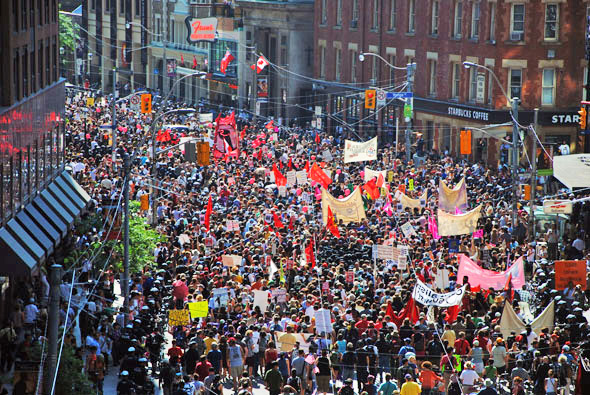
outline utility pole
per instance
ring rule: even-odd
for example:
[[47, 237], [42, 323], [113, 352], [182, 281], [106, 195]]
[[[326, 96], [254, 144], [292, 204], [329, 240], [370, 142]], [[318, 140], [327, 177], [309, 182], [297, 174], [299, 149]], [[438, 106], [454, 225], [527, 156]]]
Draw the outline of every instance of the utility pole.
[[[412, 117], [410, 117], [406, 124], [405, 138], [406, 154], [406, 164], [408, 164], [411, 159], [411, 137], [412, 121]], [[407, 92], [413, 92], [413, 85], [415, 70], [415, 63], [408, 63], [407, 66]], [[413, 98], [410, 98], [410, 104], [413, 112]]]
[[57, 368], [59, 325], [59, 308], [61, 295], [60, 290], [62, 265], [55, 264], [51, 266], [50, 281], [49, 309], [48, 322], [48, 351], [46, 363], [47, 368], [44, 382], [45, 394], [51, 394], [53, 381]]
[[151, 131], [152, 149], [151, 175], [153, 184], [152, 189], [152, 225], [155, 229], [158, 223], [157, 210], [157, 205], [158, 187], [157, 180], [158, 178], [156, 173], [157, 169], [156, 146], [156, 126], [152, 123], [156, 121], [156, 119], [152, 119]]
[[518, 200], [518, 168], [519, 164], [518, 145], [519, 136], [518, 123], [518, 98], [512, 98], [512, 111], [511, 109], [513, 128], [513, 136], [512, 134], [513, 142], [512, 162], [513, 196], [512, 219], [512, 224], [513, 232], [517, 224]]
[[[533, 136], [532, 154], [530, 155], [532, 159], [531, 183], [530, 204], [530, 236], [534, 241], [535, 239], [536, 228], [535, 223], [535, 203], [536, 186], [537, 158], [536, 154], [537, 148], [537, 140], [535, 136]], [[534, 132], [536, 135], [538, 128], [538, 117], [539, 109], [535, 107], [534, 112]]]
[[116, 104], [116, 99], [117, 101], [116, 92], [116, 62], [113, 71], [113, 88], [112, 93], [113, 97], [112, 102], [112, 159], [113, 169], [116, 165], [116, 160], [117, 138], [117, 127]]
[[[585, 58], [587, 61], [586, 79], [587, 79], [585, 87], [585, 97], [586, 101], [590, 101], [590, 15], [588, 15], [587, 18], [585, 40]], [[590, 152], [590, 134], [587, 130], [584, 136], [584, 152], [586, 153]], [[588, 105], [584, 105], [587, 113], [589, 109]]]
[[168, 18], [167, 5], [167, 0], [163, 0], [162, 5], [162, 16], [163, 28], [162, 32], [163, 42], [163, 66], [161, 71], [162, 73], [163, 88], [162, 93], [163, 91], [163, 97], [166, 97], [168, 90], [168, 82], [167, 57], [166, 53], [167, 45], [167, 38], [168, 34], [167, 27]]
[[255, 43], [254, 45], [253, 52], [254, 66], [255, 66], [253, 70], [253, 79], [252, 94], [251, 92], [252, 97], [253, 109], [252, 108], [253, 116], [253, 121], [256, 122], [256, 118], [257, 116], [256, 112], [257, 106], [257, 74], [258, 68], [256, 56], [256, 51], [257, 47]]
[[[123, 279], [124, 305], [126, 313], [129, 313], [129, 213], [129, 187], [130, 165], [130, 158], [129, 154], [124, 154], [124, 186], [123, 190], [124, 198], [124, 205], [125, 209], [124, 214], [124, 274]], [[125, 325], [127, 324], [128, 314], [125, 315]]]

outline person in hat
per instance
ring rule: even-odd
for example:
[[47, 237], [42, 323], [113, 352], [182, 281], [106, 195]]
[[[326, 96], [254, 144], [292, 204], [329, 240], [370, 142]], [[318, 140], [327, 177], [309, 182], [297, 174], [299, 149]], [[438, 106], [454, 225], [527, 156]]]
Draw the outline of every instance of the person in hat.
[[352, 378], [348, 378], [344, 380], [344, 386], [339, 390], [338, 395], [356, 395], [356, 393], [353, 388], [353, 380]]
[[131, 380], [129, 377], [129, 373], [127, 370], [123, 370], [120, 374], [120, 380], [117, 385], [117, 394], [120, 395], [131, 395], [135, 393], [135, 384]]
[[401, 388], [400, 393], [400, 395], [418, 395], [421, 393], [421, 389], [420, 385], [415, 382], [411, 374], [406, 374], [404, 377], [405, 381]]
[[264, 377], [264, 381], [270, 395], [277, 395], [281, 392], [283, 385], [283, 379], [281, 374], [279, 371], [279, 366], [277, 361], [271, 363], [271, 369], [266, 372]]
[[491, 379], [487, 378], [489, 379], [485, 379], [484, 384], [485, 387], [478, 392], [477, 395], [498, 395], [498, 393], [495, 389], [494, 387], [494, 383]]
[[506, 348], [505, 349], [503, 338], [500, 337], [496, 339], [495, 345], [492, 348], [491, 352], [491, 356], [494, 361], [494, 365], [497, 370], [499, 375], [501, 375], [505, 372], [506, 368], [506, 364], [508, 360], [508, 356]]

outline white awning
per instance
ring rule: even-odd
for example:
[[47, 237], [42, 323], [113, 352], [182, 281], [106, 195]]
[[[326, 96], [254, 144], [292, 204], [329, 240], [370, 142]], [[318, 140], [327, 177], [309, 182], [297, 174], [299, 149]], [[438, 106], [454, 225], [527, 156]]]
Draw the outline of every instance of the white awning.
[[554, 171], [553, 175], [569, 189], [578, 188], [590, 188], [590, 154], [576, 154], [572, 155], [553, 156], [553, 167]]

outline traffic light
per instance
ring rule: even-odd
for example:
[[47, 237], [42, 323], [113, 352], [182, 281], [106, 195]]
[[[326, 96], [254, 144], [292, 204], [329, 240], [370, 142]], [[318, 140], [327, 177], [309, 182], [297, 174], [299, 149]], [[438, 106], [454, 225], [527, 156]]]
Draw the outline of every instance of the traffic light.
[[368, 89], [366, 90], [365, 91], [365, 109], [375, 109], [376, 103], [376, 90], [374, 89]]
[[152, 95], [150, 94], [142, 94], [141, 97], [141, 113], [146, 114], [151, 114], [152, 110]]
[[471, 147], [472, 142], [471, 141], [472, 134], [471, 130], [467, 129], [468, 130], [462, 129], [460, 132], [460, 154], [463, 155], [471, 155], [472, 152]]
[[580, 116], [579, 121], [580, 129], [582, 130], [586, 130], [587, 122], [587, 111], [585, 107], [581, 107], [578, 113]]

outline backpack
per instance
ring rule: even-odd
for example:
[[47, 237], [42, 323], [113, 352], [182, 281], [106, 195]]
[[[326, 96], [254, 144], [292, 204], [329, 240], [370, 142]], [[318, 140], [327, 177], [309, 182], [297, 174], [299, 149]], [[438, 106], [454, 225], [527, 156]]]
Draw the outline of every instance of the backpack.
[[457, 382], [453, 382], [449, 384], [447, 391], [447, 395], [461, 395], [461, 389], [458, 383]]
[[287, 385], [289, 385], [294, 388], [297, 392], [299, 392], [301, 387], [300, 386], [300, 382], [301, 382], [299, 377], [294, 377], [290, 376], [287, 380]]

